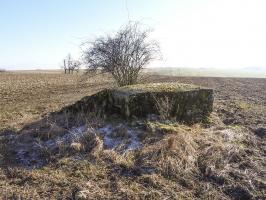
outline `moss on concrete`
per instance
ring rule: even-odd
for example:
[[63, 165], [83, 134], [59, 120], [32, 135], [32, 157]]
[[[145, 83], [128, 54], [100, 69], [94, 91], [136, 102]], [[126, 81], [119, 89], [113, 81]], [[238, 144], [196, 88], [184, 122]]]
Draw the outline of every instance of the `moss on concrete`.
[[201, 88], [202, 87], [190, 84], [185, 84], [174, 82], [170, 82], [166, 83], [157, 83], [139, 84], [121, 87], [115, 90], [118, 92], [135, 93], [156, 92], [172, 92], [189, 91]]
[[179, 121], [190, 122], [202, 121], [207, 118], [212, 111], [213, 107], [213, 89], [205, 88], [193, 85], [176, 83], [151, 83], [149, 84], [140, 84], [118, 88], [111, 90], [104, 90], [94, 95], [85, 98], [78, 102], [74, 105], [69, 107], [72, 111], [77, 112], [80, 110], [87, 112], [95, 112], [102, 115], [107, 115], [118, 114], [122, 117], [127, 119], [133, 117], [147, 117], [147, 115], [154, 114], [159, 115], [161, 114], [160, 110], [164, 109], [164, 105], [160, 105], [160, 103], [165, 104], [164, 99], [170, 99], [169, 103], [171, 103], [169, 111], [167, 110], [169, 117], [174, 118]]

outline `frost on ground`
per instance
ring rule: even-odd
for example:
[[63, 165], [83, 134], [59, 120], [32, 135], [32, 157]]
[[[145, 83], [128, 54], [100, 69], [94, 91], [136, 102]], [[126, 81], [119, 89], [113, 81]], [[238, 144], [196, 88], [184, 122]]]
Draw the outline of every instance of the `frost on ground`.
[[[104, 191], [101, 184], [107, 180], [112, 184], [117, 177], [126, 181], [120, 184], [125, 188], [129, 188], [128, 181], [134, 181], [134, 190], [136, 183], [140, 185], [138, 189], [141, 194], [144, 190], [149, 192], [152, 183], [163, 184], [158, 190], [165, 188], [169, 189], [169, 198], [181, 191], [185, 191], [195, 185], [197, 192], [191, 192], [193, 199], [221, 199], [219, 198], [208, 198], [210, 194], [223, 199], [261, 199], [265, 185], [263, 179], [264, 159], [258, 150], [259, 145], [246, 128], [237, 126], [228, 126], [218, 123], [213, 126], [202, 126], [198, 124], [190, 126], [169, 121], [149, 121], [134, 121], [129, 124], [123, 123], [107, 122], [103, 124], [99, 122], [74, 127], [59, 134], [55, 134], [42, 140], [31, 132], [9, 135], [9, 144], [14, 152], [13, 156], [16, 160], [18, 165], [28, 169], [39, 168], [49, 163], [43, 170], [24, 170], [37, 174], [36, 178], [41, 176], [37, 173], [48, 173], [47, 177], [52, 177], [57, 185], [57, 178], [60, 177], [62, 182], [75, 180], [75, 188], [68, 188], [68, 192], [72, 190], [75, 195], [88, 191], [88, 196]], [[199, 194], [198, 191], [206, 183], [210, 190]], [[98, 192], [91, 191], [91, 184], [94, 189], [100, 184]], [[50, 169], [57, 172], [60, 176], [52, 176]], [[44, 154], [48, 152], [52, 156], [46, 160]], [[88, 180], [97, 180], [89, 185], [85, 185]], [[159, 194], [158, 199], [162, 198], [166, 194]], [[103, 176], [108, 177], [101, 180], [97, 179]], [[83, 186], [76, 189], [76, 184]], [[139, 195], [136, 191], [133, 195]], [[9, 154], [8, 158], [13, 159]], [[86, 146], [82, 150], [82, 145]], [[101, 197], [107, 194], [103, 193]]]
[[63, 136], [52, 139], [45, 141], [41, 141], [40, 139], [31, 137], [30, 135], [24, 136], [26, 135], [17, 135], [13, 134], [9, 139], [11, 147], [12, 147], [12, 153], [15, 157], [15, 162], [20, 166], [22, 166], [30, 168], [37, 168], [41, 167], [47, 163], [47, 161], [44, 156], [45, 152], [52, 152], [60, 147], [60, 146], [65, 145], [69, 145], [73, 142], [80, 138], [85, 131], [85, 126], [81, 126], [81, 127], [71, 129], [71, 130], [67, 132]]
[[[38, 168], [43, 166], [49, 162], [51, 157], [47, 158], [47, 154], [55, 156], [71, 152], [73, 148], [76, 153], [82, 148], [85, 143], [93, 143], [88, 145], [92, 147], [96, 136], [100, 140], [103, 145], [103, 149], [112, 150], [116, 151], [118, 153], [123, 153], [141, 148], [144, 146], [140, 138], [146, 132], [138, 124], [134, 126], [130, 126], [126, 124], [118, 123], [119, 124], [107, 123], [100, 127], [92, 127], [88, 125], [83, 125], [76, 127], [74, 127], [62, 134], [44, 141], [30, 136], [25, 137], [25, 135], [13, 135], [10, 140], [15, 161], [17, 165], [32, 168]], [[225, 141], [230, 143], [234, 141], [239, 141], [243, 135], [236, 130], [224, 127], [220, 129], [216, 127], [204, 130], [206, 137], [212, 138], [213, 136], [220, 137]]]
[[51, 139], [45, 142], [44, 143], [43, 145], [48, 148], [51, 149], [55, 149], [62, 145], [70, 145], [74, 142], [78, 142], [81, 137], [84, 136], [84, 135], [88, 130], [85, 125], [82, 125], [82, 126], [71, 128], [67, 133], [60, 137], [54, 138], [56, 139]]
[[211, 127], [213, 128], [206, 129], [205, 131], [206, 133], [204, 134], [211, 134], [215, 136], [220, 137], [226, 142], [230, 142], [243, 140], [245, 135], [246, 135], [245, 133], [246, 131], [244, 130], [231, 127], [230, 128], [222, 127], [223, 128]]
[[13, 135], [11, 142], [13, 149], [13, 154], [17, 163], [21, 166], [32, 168], [39, 168], [47, 163], [44, 154], [48, 152], [54, 154], [58, 153], [60, 148], [69, 148], [80, 143], [84, 139], [86, 135], [91, 134], [95, 134], [101, 138], [103, 142], [105, 149], [115, 150], [122, 153], [142, 147], [142, 144], [139, 139], [139, 134], [141, 134], [141, 130], [135, 127], [134, 128], [123, 124], [114, 125], [108, 124], [104, 126], [99, 128], [94, 128], [83, 125], [78, 127], [74, 127], [61, 136], [56, 137], [45, 141], [31, 137], [28, 137], [25, 142], [25, 138], [21, 139], [22, 136]]
[[110, 124], [107, 125], [97, 130], [99, 131], [99, 132], [103, 137], [104, 144], [107, 149], [119, 149], [123, 151], [134, 150], [141, 147], [142, 145], [138, 137], [139, 134], [141, 134], [141, 131], [136, 129], [130, 128], [122, 124], [117, 125], [119, 126], [114, 126]]

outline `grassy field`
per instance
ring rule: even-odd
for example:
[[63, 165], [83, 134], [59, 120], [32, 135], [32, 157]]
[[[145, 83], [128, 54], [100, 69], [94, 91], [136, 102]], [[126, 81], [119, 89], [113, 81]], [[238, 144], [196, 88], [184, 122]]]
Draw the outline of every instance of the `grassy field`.
[[[102, 118], [93, 114], [84, 116], [81, 112], [70, 116], [64, 113], [51, 114], [51, 112], [58, 111], [84, 97], [106, 88], [115, 87], [113, 80], [107, 75], [88, 78], [78, 74], [66, 75], [59, 73], [6, 72], [0, 74], [0, 198], [5, 199], [264, 199], [266, 194], [265, 172], [266, 162], [265, 156], [266, 100], [266, 79], [251, 79], [182, 77], [155, 75], [145, 75], [141, 82], [163, 82], [176, 81], [184, 83], [190, 83], [213, 88], [215, 92], [214, 110], [207, 122], [194, 124], [190, 126], [172, 121], [167, 121], [148, 119], [137, 119], [127, 122], [115, 116], [108, 118]], [[115, 148], [108, 147], [100, 131], [112, 130], [112, 137], [121, 140], [123, 145]], [[69, 143], [63, 140], [68, 136], [77, 132], [81, 127], [81, 121], [85, 123], [86, 132]], [[133, 139], [131, 134], [135, 131], [138, 135], [139, 148], [132, 150], [126, 150], [127, 144]]]

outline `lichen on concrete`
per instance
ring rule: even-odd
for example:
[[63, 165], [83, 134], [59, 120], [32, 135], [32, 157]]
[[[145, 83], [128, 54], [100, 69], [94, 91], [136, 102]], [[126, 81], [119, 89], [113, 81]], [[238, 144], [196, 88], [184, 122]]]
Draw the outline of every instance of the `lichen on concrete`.
[[189, 91], [201, 88], [202, 87], [190, 84], [186, 84], [175, 82], [170, 82], [166, 83], [154, 83], [142, 84], [138, 84], [121, 87], [115, 90], [118, 92], [127, 93], [136, 93], [155, 92], [174, 92]]
[[[104, 90], [94, 95], [85, 98], [69, 108], [76, 113], [80, 110], [88, 112], [95, 112], [102, 115], [108, 115], [117, 114], [124, 118], [128, 119], [134, 117], [139, 117], [144, 118], [151, 114], [161, 115], [164, 112], [169, 112], [167, 116], [174, 118], [178, 121], [193, 122], [201, 121], [207, 118], [212, 111], [213, 105], [213, 90], [209, 88], [206, 88], [194, 85], [178, 83], [174, 82], [168, 83], [159, 83], [139, 84], [117, 88], [116, 89]], [[167, 110], [163, 111], [165, 106]], [[169, 100], [166, 103], [165, 99]]]

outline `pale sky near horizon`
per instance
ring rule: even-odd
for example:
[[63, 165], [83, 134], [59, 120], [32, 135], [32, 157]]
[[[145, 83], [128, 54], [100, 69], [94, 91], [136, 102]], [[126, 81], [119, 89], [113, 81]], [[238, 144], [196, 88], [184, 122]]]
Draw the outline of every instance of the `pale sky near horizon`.
[[118, 0], [22, 0], [0, 0], [0, 68], [11, 69], [32, 69], [59, 68], [62, 60], [68, 53], [72, 53], [78, 59], [81, 55], [80, 44], [87, 40], [91, 40], [97, 36], [114, 31], [129, 20], [138, 20], [154, 29], [153, 37], [159, 41], [161, 45], [163, 60], [154, 62], [150, 66], [159, 67], [197, 67], [233, 69], [249, 67], [266, 67], [266, 0], [138, 0]]

